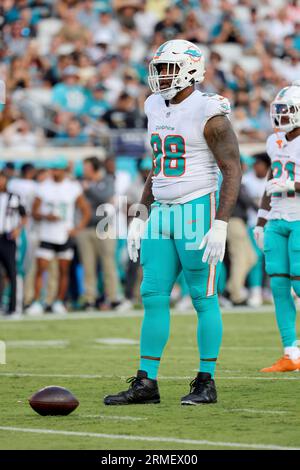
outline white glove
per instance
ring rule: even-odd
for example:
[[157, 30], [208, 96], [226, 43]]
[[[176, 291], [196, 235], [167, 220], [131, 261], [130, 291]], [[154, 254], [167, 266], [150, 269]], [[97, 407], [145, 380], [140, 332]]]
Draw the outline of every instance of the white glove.
[[208, 264], [216, 265], [219, 261], [223, 261], [224, 256], [225, 252], [226, 239], [227, 235], [227, 222], [220, 220], [214, 220], [212, 227], [206, 234], [203, 239], [199, 247], [200, 250], [206, 246], [202, 259], [203, 262], [208, 262]]
[[145, 228], [146, 222], [139, 218], [135, 217], [130, 224], [129, 227], [127, 239], [127, 247], [130, 260], [134, 262], [136, 262], [138, 258], [138, 251], [140, 248], [140, 242], [144, 232]]
[[285, 180], [276, 178], [272, 178], [274, 179], [269, 180], [266, 185], [266, 192], [268, 196], [278, 192], [283, 193], [285, 193], [289, 191], [294, 191], [295, 189], [295, 182], [293, 181], [289, 178]]
[[263, 250], [264, 246], [264, 228], [261, 226], [256, 226], [253, 230], [253, 232], [256, 243], [261, 250]]

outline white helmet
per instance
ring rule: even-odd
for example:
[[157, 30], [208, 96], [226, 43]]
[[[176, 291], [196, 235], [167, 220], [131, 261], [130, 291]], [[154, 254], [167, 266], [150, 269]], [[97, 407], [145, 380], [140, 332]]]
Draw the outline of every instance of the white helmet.
[[[200, 83], [203, 81], [205, 72], [204, 65], [204, 57], [200, 49], [194, 44], [188, 41], [176, 39], [168, 41], [161, 45], [155, 53], [149, 65], [149, 75], [148, 80], [150, 88], [153, 93], [159, 93], [166, 100], [170, 100], [180, 91], [196, 82]], [[160, 76], [160, 64], [167, 64], [167, 73]], [[161, 81], [171, 80], [171, 84], [166, 88], [161, 88]]]
[[278, 93], [275, 99], [271, 104], [270, 111], [271, 122], [273, 127], [281, 131], [286, 132], [290, 132], [294, 129], [300, 127], [300, 80], [292, 82], [292, 85], [284, 88]]

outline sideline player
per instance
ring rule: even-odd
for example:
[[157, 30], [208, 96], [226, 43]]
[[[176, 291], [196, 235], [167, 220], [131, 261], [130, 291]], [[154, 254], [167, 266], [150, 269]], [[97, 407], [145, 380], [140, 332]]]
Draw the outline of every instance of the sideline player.
[[283, 88], [278, 94], [271, 105], [271, 120], [275, 131], [267, 140], [267, 152], [272, 162], [271, 169], [259, 212], [257, 225], [254, 231], [256, 239], [260, 246], [264, 248], [266, 263], [266, 270], [271, 279], [271, 287], [275, 304], [276, 318], [284, 350], [284, 356], [270, 367], [264, 368], [261, 372], [283, 372], [300, 370], [300, 350], [297, 345], [296, 324], [296, 309], [291, 290], [293, 288], [296, 294], [300, 297], [300, 81], [295, 81], [291, 86]]
[[[180, 400], [183, 405], [194, 405], [202, 403], [215, 403], [217, 399], [214, 374], [222, 337], [222, 322], [216, 289], [219, 267], [224, 255], [227, 231], [227, 224], [239, 192], [241, 173], [238, 143], [227, 116], [230, 111], [229, 101], [218, 95], [205, 94], [195, 89], [195, 84], [203, 81], [205, 72], [203, 55], [198, 47], [186, 40], [172, 40], [160, 45], [149, 66], [149, 84], [153, 94], [145, 101], [145, 112], [148, 118], [148, 130], [154, 158], [154, 166], [146, 181], [141, 204], [147, 208], [146, 215], [134, 218], [129, 228], [128, 239], [129, 257], [136, 262], [142, 235], [141, 264], [143, 268], [143, 281], [141, 287], [141, 294], [145, 311], [141, 334], [141, 350], [140, 367], [136, 377], [129, 379], [130, 389], [104, 398], [105, 405], [122, 405], [144, 403], [159, 403], [160, 397], [157, 382], [158, 369], [163, 351], [169, 337], [170, 319], [170, 294], [179, 272], [183, 271], [198, 318], [197, 336], [200, 358], [199, 374], [190, 384], [190, 393]], [[219, 168], [223, 176], [219, 203], [218, 190]], [[145, 222], [151, 205], [150, 219]], [[189, 236], [189, 232], [195, 233], [194, 240]]]
[[[51, 260], [56, 257], [58, 260], [59, 276], [57, 297], [52, 307], [53, 312], [63, 314], [67, 312], [63, 302], [64, 302], [68, 284], [68, 276], [70, 263], [73, 258], [72, 238], [76, 236], [87, 224], [90, 218], [90, 208], [83, 194], [82, 189], [79, 183], [67, 177], [67, 162], [58, 162], [53, 164], [52, 178], [48, 179], [39, 185], [35, 199], [33, 203], [32, 212], [34, 219], [40, 222], [40, 230], [39, 235], [41, 241], [36, 253], [37, 263], [37, 269], [35, 281], [35, 294], [33, 303], [26, 309], [26, 313], [33, 316], [43, 313], [44, 308], [40, 301], [40, 297], [44, 275], [48, 270]], [[74, 227], [75, 211], [76, 206], [81, 213], [81, 218], [76, 227]]]

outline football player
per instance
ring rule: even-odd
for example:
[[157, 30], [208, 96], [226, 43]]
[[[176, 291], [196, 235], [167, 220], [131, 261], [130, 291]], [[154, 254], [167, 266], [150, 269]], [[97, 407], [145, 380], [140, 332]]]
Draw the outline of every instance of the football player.
[[257, 225], [254, 231], [256, 239], [259, 245], [264, 248], [266, 263], [266, 270], [271, 279], [271, 287], [274, 299], [277, 322], [284, 350], [284, 355], [270, 367], [264, 368], [261, 372], [286, 372], [300, 369], [300, 351], [297, 345], [296, 326], [296, 309], [292, 294], [292, 287], [298, 296], [300, 296], [300, 81], [295, 81], [292, 85], [284, 88], [280, 91], [271, 105], [270, 114], [274, 132], [267, 140], [267, 152], [272, 162], [271, 169], [259, 212]]
[[[153, 94], [145, 101], [145, 110], [148, 120], [148, 131], [153, 154], [153, 168], [147, 179], [141, 201], [142, 206], [139, 216], [132, 219], [128, 235], [128, 249], [130, 258], [136, 262], [141, 242], [141, 264], [143, 268], [143, 280], [141, 286], [141, 293], [145, 313], [141, 332], [140, 351], [140, 366], [136, 377], [129, 379], [131, 385], [127, 391], [104, 397], [105, 405], [114, 405], [146, 403], [159, 403], [160, 399], [157, 378], [161, 357], [169, 336], [170, 320], [170, 294], [178, 274], [183, 271], [198, 318], [199, 373], [190, 385], [190, 392], [180, 400], [183, 405], [191, 405], [215, 403], [217, 399], [214, 374], [222, 337], [222, 323], [216, 289], [220, 264], [224, 256], [228, 220], [236, 201], [240, 186], [241, 172], [238, 143], [228, 117], [230, 105], [227, 99], [218, 95], [201, 93], [195, 86], [204, 80], [204, 56], [197, 46], [184, 40], [172, 40], [160, 45], [149, 65], [149, 85]], [[223, 180], [219, 198], [218, 189], [219, 168], [222, 172]], [[148, 208], [151, 214], [148, 220]]]

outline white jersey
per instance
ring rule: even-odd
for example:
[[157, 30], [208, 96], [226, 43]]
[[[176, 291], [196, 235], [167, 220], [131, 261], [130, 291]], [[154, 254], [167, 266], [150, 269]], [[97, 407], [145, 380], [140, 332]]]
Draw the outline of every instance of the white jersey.
[[[251, 170], [244, 174], [242, 179], [242, 183], [246, 188], [249, 195], [252, 199], [257, 205], [259, 207], [262, 198], [265, 190], [266, 182], [266, 177], [262, 178], [258, 178], [253, 170]], [[257, 210], [253, 209], [252, 207], [247, 210], [248, 219], [248, 223], [250, 227], [255, 227], [257, 219]]]
[[40, 240], [56, 244], [65, 244], [69, 237], [68, 233], [74, 226], [76, 200], [82, 193], [82, 189], [79, 183], [66, 178], [61, 182], [55, 182], [52, 178], [38, 185], [37, 196], [41, 201], [41, 206], [40, 211], [42, 215], [47, 215], [52, 214], [60, 217], [60, 221], [52, 222], [43, 219], [40, 224]]
[[12, 178], [8, 183], [8, 190], [20, 196], [22, 204], [23, 204], [26, 210], [27, 214], [31, 214], [32, 204], [36, 194], [37, 188], [38, 183], [34, 180], [21, 178]]
[[204, 136], [204, 126], [210, 118], [217, 115], [228, 115], [230, 111], [230, 105], [227, 99], [219, 95], [206, 94], [196, 90], [180, 103], [167, 106], [165, 100], [158, 94], [151, 95], [145, 102], [145, 112], [148, 118], [148, 131], [154, 159], [154, 174], [152, 182], [152, 190], [155, 200], [165, 203], [184, 203], [218, 190], [218, 183], [219, 169], [214, 157], [208, 146]]
[[[300, 136], [291, 141], [287, 141], [283, 132], [276, 133], [278, 134], [273, 134], [267, 139], [266, 150], [272, 162], [272, 170], [274, 178], [280, 178], [285, 179], [289, 178], [297, 182], [300, 182]], [[283, 193], [273, 194], [271, 198], [271, 210], [269, 215], [269, 219], [283, 219], [289, 221], [293, 221], [300, 220], [300, 194], [295, 192], [290, 192], [288, 193]]]

